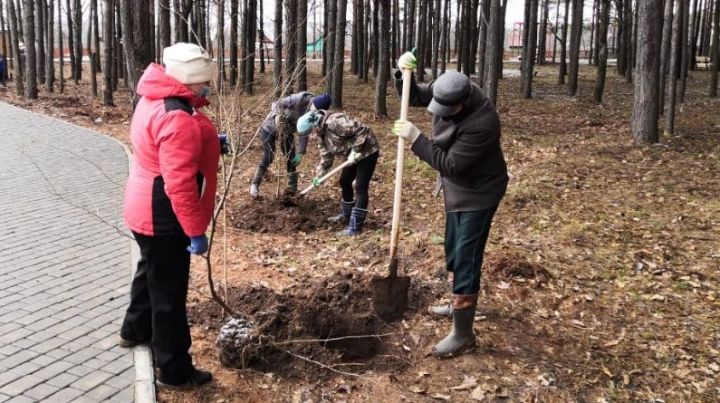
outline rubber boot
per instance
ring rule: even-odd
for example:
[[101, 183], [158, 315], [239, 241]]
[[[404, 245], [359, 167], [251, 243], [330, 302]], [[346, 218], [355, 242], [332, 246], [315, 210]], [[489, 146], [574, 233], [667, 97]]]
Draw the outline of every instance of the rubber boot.
[[342, 231], [337, 234], [339, 236], [353, 236], [357, 235], [361, 233], [364, 226], [365, 221], [368, 210], [353, 207], [350, 216], [348, 228]]
[[293, 196], [297, 194], [298, 188], [298, 182], [299, 174], [296, 172], [290, 172], [288, 178], [288, 184], [285, 190], [284, 189], [284, 194], [287, 196]]
[[341, 200], [340, 209], [340, 213], [336, 215], [330, 217], [326, 220], [331, 223], [339, 223], [344, 224], [348, 222], [350, 218], [352, 210], [355, 205], [355, 200], [348, 202]]
[[[431, 306], [429, 310], [430, 313], [435, 315], [447, 317], [451, 317], [453, 315], [452, 298], [451, 301], [447, 304]], [[454, 277], [453, 272], [449, 271], [448, 274], [448, 281], [451, 292], [452, 292], [453, 282]]]
[[475, 336], [473, 330], [473, 325], [476, 307], [477, 295], [453, 295], [453, 326], [450, 334], [438, 343], [434, 348], [432, 352], [434, 356], [442, 358], [453, 357], [459, 355], [468, 349], [473, 347], [475, 343]]
[[259, 195], [259, 188], [266, 170], [266, 169], [259, 167], [256, 170], [251, 182], [250, 190], [250, 194], [252, 198], [257, 198]]

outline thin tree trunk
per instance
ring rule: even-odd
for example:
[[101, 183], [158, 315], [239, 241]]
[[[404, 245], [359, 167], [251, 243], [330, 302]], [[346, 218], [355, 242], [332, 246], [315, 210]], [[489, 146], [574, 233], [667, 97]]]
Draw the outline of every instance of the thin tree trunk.
[[225, 70], [225, 0], [217, 0], [217, 37], [216, 41], [217, 45], [217, 61], [218, 65], [217, 78], [217, 86], [220, 91], [224, 90], [226, 77]]
[[709, 96], [712, 98], [717, 98], [718, 94], [718, 74], [720, 70], [720, 0], [717, 0], [715, 4], [713, 16], [713, 29], [711, 51], [712, 67], [709, 92]]
[[392, 28], [393, 32], [393, 42], [391, 52], [391, 60], [394, 60], [399, 57], [400, 53], [400, 48], [401, 42], [400, 37], [401, 29], [400, 31], [399, 4], [399, 0], [393, 0], [392, 14], [393, 16]]
[[57, 0], [57, 16], [58, 28], [57, 32], [59, 49], [59, 90], [62, 95], [65, 89], [64, 68], [64, 53], [63, 38], [62, 21], [63, 17], [62, 12], [62, 0]]
[[260, 47], [259, 51], [260, 55], [260, 68], [259, 73], [264, 74], [266, 69], [265, 64], [266, 53], [265, 50], [265, 43], [264, 20], [264, 14], [263, 5], [265, 1], [261, 0], [258, 2], [259, 6], [259, 19], [258, 17], [259, 25], [259, 41]]
[[546, 61], [547, 37], [547, 26], [549, 7], [549, 0], [543, 0], [541, 4], [542, 4], [542, 13], [540, 19], [540, 27], [538, 48], [537, 57], [537, 65], [544, 65]]
[[329, 5], [328, 9], [327, 40], [326, 45], [327, 69], [325, 78], [327, 87], [326, 92], [333, 94], [333, 81], [335, 66], [335, 41], [336, 33], [337, 11], [337, 0], [328, 0]]
[[375, 116], [387, 116], [386, 95], [389, 78], [390, 68], [390, 56], [391, 38], [390, 25], [391, 19], [390, 4], [390, 0], [380, 0], [375, 3], [375, 7], [380, 7], [379, 20], [380, 29], [378, 33], [380, 34], [379, 69], [376, 81]]
[[597, 72], [596, 83], [594, 93], [594, 98], [596, 103], [602, 103], [606, 77], [608, 52], [607, 43], [607, 36], [609, 21], [609, 14], [611, 5], [609, 0], [600, 0], [598, 5], [599, 9], [598, 28], [597, 36], [599, 41], [598, 45]]
[[25, 37], [24, 39], [26, 59], [26, 70], [25, 97], [29, 99], [37, 99], [38, 95], [37, 80], [37, 64], [35, 44], [35, 5], [33, 0], [24, 0], [23, 15], [23, 21], [25, 26], [24, 31]]
[[73, 20], [75, 39], [74, 37], [76, 72], [74, 79], [76, 85], [82, 78], [82, 65], [83, 59], [82, 36], [82, 6], [80, 0], [75, 0], [74, 3], [74, 22]]
[[94, 42], [96, 35], [97, 28], [94, 17], [97, 12], [97, 0], [90, 0], [89, 36], [88, 49], [90, 53], [91, 81], [91, 94], [93, 98], [97, 98], [98, 94], [97, 87], [97, 72], [96, 55], [95, 51], [97, 47]]
[[418, 27], [415, 45], [417, 62], [416, 77], [418, 81], [423, 82], [425, 81], [425, 52], [424, 33], [426, 29], [426, 23], [425, 2], [428, 0], [418, 0], [418, 17], [417, 19]]
[[103, 98], [103, 104], [107, 106], [113, 106], [113, 79], [112, 75], [113, 71], [113, 39], [113, 27], [114, 5], [114, 0], [104, 0], [103, 33], [104, 55], [104, 64], [103, 75], [104, 79]]
[[54, 33], [54, 0], [48, 0], [47, 3], [46, 13], [47, 17], [46, 19], [47, 27], [46, 25], [47, 39], [47, 58], [45, 63], [46, 71], [46, 81], [48, 92], [53, 93], [54, 91], [55, 76], [54, 67], [54, 46], [55, 42]]
[[488, 41], [485, 58], [487, 70], [484, 77], [485, 81], [483, 87], [490, 101], [497, 106], [497, 92], [499, 76], [502, 74], [501, 64], [496, 59], [502, 59], [503, 52], [501, 39], [497, 38], [502, 35], [502, 13], [500, 3], [501, 0], [490, 0], [490, 18], [487, 37]]
[[488, 24], [490, 17], [489, 13], [490, 9], [490, 0], [482, 0], [482, 3], [480, 11], [481, 19], [480, 18], [481, 23], [479, 28], [478, 49], [479, 59], [477, 73], [477, 82], [480, 87], [484, 86], [484, 78], [487, 64], [486, 61], [486, 52], [488, 36]]
[[632, 74], [634, 66], [634, 56], [635, 50], [634, 46], [635, 28], [632, 5], [633, 1], [631, 0], [626, 0], [625, 15], [625, 43], [624, 47], [626, 54], [625, 59], [626, 63], [624, 74], [627, 83], [632, 83]]
[[297, 65], [297, 0], [286, 0], [287, 49], [285, 71], [286, 69], [286, 86], [290, 92], [294, 92], [295, 86], [297, 82], [297, 76], [295, 72]]
[[[238, 0], [230, 0], [230, 26], [229, 49], [230, 68], [229, 81], [229, 85], [234, 88], [238, 83]], [[244, 29], [243, 32], [243, 37], [242, 41], [246, 41]], [[244, 59], [245, 55], [240, 56]], [[246, 21], [247, 17], [242, 20]]]
[[[372, 53], [378, 51], [377, 39], [374, 32], [372, 30], [372, 9], [370, 0], [365, 0], [364, 9], [364, 16], [365, 14], [364, 25], [365, 28], [363, 33], [364, 43], [362, 46], [363, 57], [362, 72], [362, 79], [366, 84], [369, 80], [369, 73], [371, 64], [378, 62], [373, 60], [373, 57], [378, 57]], [[377, 9], [377, 4], [374, 8]]]
[[682, 58], [680, 74], [680, 86], [678, 92], [678, 99], [679, 103], [684, 104], [687, 85], [687, 79], [690, 62], [690, 44], [689, 42], [691, 38], [689, 12], [690, 0], [684, 0], [684, 10], [683, 14], [684, 20], [682, 27], [681, 40], [682, 48]]
[[659, 99], [658, 94], [659, 87], [658, 78], [660, 61], [659, 48], [659, 38], [661, 34], [660, 22], [661, 20], [662, 0], [644, 0], [639, 2], [636, 12], [638, 16], [638, 41], [641, 45], [638, 50], [637, 63], [637, 76], [635, 81], [634, 104], [632, 118], [632, 132], [636, 142], [646, 144], [657, 143], [659, 139], [658, 132]]
[[37, 57], [36, 71], [38, 84], [46, 84], [46, 78], [45, 74], [46, 68], [45, 35], [46, 33], [45, 29], [46, 23], [45, 24], [46, 0], [35, 0], [35, 34]]
[[565, 0], [564, 17], [564, 21], [563, 25], [561, 47], [560, 60], [560, 64], [558, 78], [558, 85], [565, 85], [565, 78], [567, 74], [567, 43], [568, 35], [569, 13], [569, 8], [570, 0]]
[[70, 78], [77, 82], [76, 75], [77, 77], [77, 63], [75, 59], [74, 32], [74, 28], [73, 24], [71, 3], [70, 0], [66, 0], [66, 14], [68, 30], [68, 35], [69, 61], [71, 68], [71, 74]]
[[499, 80], [503, 78], [504, 54], [505, 39], [506, 25], [506, 18], [507, 6], [508, 0], [502, 0], [500, 24], [500, 28], [498, 32], [497, 38], [498, 44], [497, 43], [499, 55], [496, 59], [497, 64], [498, 64], [496, 72], [497, 72], [497, 79]]
[[683, 15], [685, 8], [683, 3], [688, 0], [678, 0], [676, 3], [674, 20], [672, 28], [672, 44], [670, 64], [670, 72], [669, 77], [670, 81], [669, 96], [665, 114], [666, 120], [664, 132], [667, 136], [671, 136], [674, 132], [675, 110], [676, 107], [678, 70], [681, 62], [681, 43], [682, 36], [681, 32], [684, 19]]
[[674, 0], [664, 0], [664, 12], [663, 27], [661, 43], [661, 65], [660, 69], [659, 108], [661, 114], [664, 114], [666, 88], [667, 82], [667, 75], [669, 70], [670, 52], [672, 45], [671, 41], [673, 13], [673, 8]]
[[449, 18], [450, 0], [445, 0], [442, 21], [441, 25], [442, 29], [441, 45], [440, 52], [440, 74], [442, 74], [446, 71], [447, 59], [448, 57], [449, 39], [448, 39], [450, 30], [449, 27]]
[[442, 0], [435, 0], [435, 3], [433, 21], [432, 25], [433, 29], [432, 54], [432, 58], [431, 62], [432, 68], [432, 77], [434, 81], [438, 76], [438, 65], [440, 50], [440, 36]]
[[244, 77], [244, 89], [246, 93], [252, 95], [254, 90], [255, 62], [257, 31], [257, 0], [248, 0], [247, 17], [247, 42], [244, 47], [246, 49], [247, 59], [244, 64], [245, 68]]
[[696, 67], [696, 62], [695, 57], [697, 54], [697, 42], [699, 30], [700, 20], [700, 0], [695, 0], [693, 10], [694, 10], [691, 28], [689, 35], [690, 44], [689, 48], [690, 56], [689, 61], [690, 63], [689, 68], [694, 71]]
[[579, 70], [579, 58], [582, 30], [583, 0], [573, 0], [573, 22], [571, 32], [570, 57], [569, 69], [568, 92], [569, 96], [575, 96], [577, 91]]
[[338, 108], [342, 108], [342, 103], [344, 63], [344, 59], [346, 18], [347, 0], [339, 0], [337, 10], [337, 22], [335, 48], [335, 60], [334, 65], [332, 101], [334, 107]]
[[556, 63], [556, 58], [558, 38], [559, 16], [560, 4], [560, 0], [557, 0], [556, 7], [555, 12], [556, 10], [556, 16], [555, 23], [553, 31], [553, 43], [552, 64]]
[[14, 62], [14, 75], [16, 95], [20, 96], [24, 94], [24, 75], [22, 57], [19, 49], [20, 37], [18, 18], [13, 0], [8, 0], [8, 16], [11, 33], [11, 46], [13, 50], [13, 54], [16, 58]]
[[282, 22], [283, 18], [282, 7], [282, 0], [276, 0], [275, 3], [274, 40], [274, 85], [274, 98], [279, 98], [282, 93]]
[[171, 46], [171, 36], [170, 13], [170, 0], [159, 0], [159, 30], [160, 46], [161, 50], [167, 47]]
[[595, 36], [597, 21], [596, 17], [598, 8], [598, 0], [593, 0], [593, 4], [591, 18], [590, 28], [591, 28], [589, 44], [590, 48], [588, 54], [588, 65], [593, 65], [594, 60], [595, 62], [594, 53], [595, 49], [593, 47]]
[[537, 51], [536, 45], [537, 43], [537, 36], [538, 0], [529, 0], [530, 9], [527, 24], [527, 29], [528, 33], [527, 38], [527, 42], [524, 47], [522, 76], [521, 91], [523, 97], [528, 99], [532, 98], [532, 84], [534, 72], [535, 58]]
[[307, 16], [308, 12], [307, 7], [307, 2], [303, 0], [298, 0], [297, 3], [296, 17], [297, 35], [296, 55], [298, 66], [298, 91], [307, 91], [308, 86], [307, 81]]
[[[373, 39], [370, 52], [371, 52], [373, 61], [372, 65], [373, 75], [377, 79], [379, 72], [380, 50], [383, 45], [380, 38], [382, 37], [380, 30], [381, 26], [380, 21], [380, 15], [379, 11], [380, 7], [380, 3], [372, 2], [368, 1], [368, 3], [373, 5], [372, 23], [373, 35]], [[386, 37], [390, 42], [390, 46], [391, 52], [394, 45], [395, 32], [389, 31]], [[390, 3], [388, 3], [386, 7], [390, 8]], [[392, 23], [388, 22], [389, 26]]]

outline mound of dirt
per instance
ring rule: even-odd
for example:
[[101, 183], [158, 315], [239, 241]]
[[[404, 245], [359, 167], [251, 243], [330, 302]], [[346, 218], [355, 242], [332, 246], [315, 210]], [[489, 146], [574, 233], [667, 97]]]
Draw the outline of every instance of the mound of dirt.
[[535, 281], [537, 285], [545, 284], [550, 280], [551, 275], [545, 268], [538, 264], [531, 262], [524, 257], [517, 255], [507, 255], [500, 258], [488, 265], [487, 272], [490, 276], [501, 279], [505, 279], [520, 278]]
[[371, 292], [366, 279], [347, 273], [337, 273], [317, 283], [307, 282], [278, 293], [266, 287], [247, 287], [233, 290], [231, 304], [246, 316], [243, 320], [233, 319], [222, 328], [218, 340], [221, 362], [227, 366], [237, 368], [253, 368], [263, 371], [281, 371], [287, 375], [303, 369], [291, 358], [300, 356], [327, 362], [370, 359], [383, 349], [383, 339], [371, 336], [386, 332], [388, 326], [375, 315], [372, 309]]
[[236, 229], [262, 233], [292, 233], [300, 231], [305, 232], [312, 232], [329, 226], [326, 220], [336, 206], [329, 200], [321, 200], [297, 197], [290, 201], [284, 197], [276, 198], [272, 196], [265, 196], [265, 198], [250, 201], [234, 207], [230, 213], [232, 225]]

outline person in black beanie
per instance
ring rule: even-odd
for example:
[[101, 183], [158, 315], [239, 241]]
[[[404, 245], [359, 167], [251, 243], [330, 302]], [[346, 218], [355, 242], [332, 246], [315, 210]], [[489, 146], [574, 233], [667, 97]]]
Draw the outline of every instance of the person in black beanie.
[[[437, 344], [433, 350], [433, 355], [440, 357], [456, 356], [475, 344], [473, 324], [477, 304], [484, 251], [493, 217], [506, 190], [508, 181], [507, 169], [500, 142], [501, 129], [499, 118], [494, 106], [479, 87], [466, 76], [458, 72], [448, 71], [428, 85], [418, 85], [412, 78], [410, 100], [411, 106], [426, 106], [433, 115], [432, 137], [426, 137], [410, 121], [398, 120], [393, 127], [393, 133], [409, 143], [414, 154], [439, 172], [436, 190], [443, 189], [446, 214], [445, 249], [446, 257], [446, 267], [452, 280], [452, 302], [450, 307], [432, 307], [433, 313], [453, 316], [453, 328], [449, 335]], [[409, 51], [400, 57], [394, 78], [399, 94], [402, 87], [402, 69], [414, 69], [416, 65], [415, 56]]]

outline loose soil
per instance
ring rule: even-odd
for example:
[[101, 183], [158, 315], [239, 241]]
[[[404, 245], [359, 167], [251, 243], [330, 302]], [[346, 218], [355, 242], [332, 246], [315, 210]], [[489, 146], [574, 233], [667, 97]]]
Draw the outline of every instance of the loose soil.
[[[260, 74], [256, 95], [225, 95], [207, 112], [248, 151], [240, 156], [225, 215], [221, 215], [213, 255], [214, 279], [232, 307], [259, 325], [265, 344], [242, 369], [221, 365], [217, 334], [227, 319], [210, 299], [203, 259], [194, 259], [188, 300], [195, 364], [213, 372], [216, 381], [196, 391], [159, 391], [160, 402], [450, 401], [720, 401], [720, 160], [720, 102], [706, 98], [708, 72], [691, 72], [685, 103], [678, 108], [676, 135], [662, 137], [660, 144], [646, 147], [633, 144], [629, 126], [633, 87], [610, 72], [603, 105], [591, 102], [595, 68], [582, 65], [578, 96], [570, 99], [556, 83], [557, 66], [539, 66], [533, 100], [520, 97], [518, 77], [501, 80], [498, 108], [503, 126], [503, 146], [512, 180], [495, 218], [488, 244], [476, 323], [477, 347], [471, 353], [449, 360], [438, 360], [426, 354], [450, 329], [451, 321], [427, 314], [430, 303], [446, 302], [449, 295], [443, 260], [444, 213], [441, 200], [431, 196], [436, 173], [407, 152], [400, 245], [400, 269], [412, 279], [410, 309], [399, 323], [379, 323], [369, 312], [369, 278], [386, 275], [396, 144], [388, 129], [399, 112], [398, 98], [388, 89], [389, 118], [375, 118], [372, 111], [373, 85], [345, 76], [344, 108], [349, 114], [372, 127], [379, 139], [382, 153], [371, 185], [368, 229], [353, 240], [335, 236], [342, 227], [324, 221], [337, 212], [340, 195], [336, 182], [325, 184], [291, 207], [277, 199], [284, 186], [281, 163], [276, 161], [257, 201], [247, 195], [250, 178], [262, 152], [254, 133], [268, 109], [271, 74]], [[0, 90], [0, 99], [99, 130], [127, 142], [130, 116], [127, 92], [120, 91], [114, 107], [105, 107], [89, 97], [87, 84], [69, 84], [65, 95], [41, 93], [39, 101], [17, 99], [10, 90]], [[299, 169], [301, 188], [311, 182], [317, 151], [313, 145]], [[411, 108], [410, 119], [427, 133], [431, 117], [421, 108]], [[367, 334], [393, 334], [372, 339], [346, 339], [333, 343], [311, 340]], [[311, 90], [321, 91], [321, 77], [311, 68]]]

